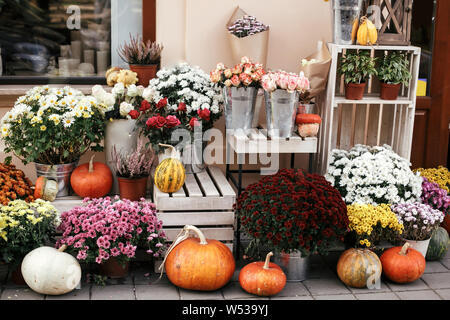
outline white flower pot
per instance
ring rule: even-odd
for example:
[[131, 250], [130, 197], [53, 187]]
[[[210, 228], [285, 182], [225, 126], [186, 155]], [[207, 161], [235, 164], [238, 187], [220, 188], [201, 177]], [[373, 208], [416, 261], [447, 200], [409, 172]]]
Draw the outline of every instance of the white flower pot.
[[420, 241], [416, 241], [412, 240], [404, 239], [404, 241], [410, 244], [410, 247], [420, 252], [424, 257], [425, 259], [429, 243], [431, 238], [429, 239]]
[[113, 186], [111, 192], [112, 195], [119, 194], [118, 180], [117, 181], [114, 163], [112, 159], [112, 152], [114, 145], [117, 152], [129, 153], [135, 150], [137, 143], [138, 136], [138, 132], [135, 120], [121, 119], [117, 119], [108, 122], [106, 126], [105, 139], [105, 144], [104, 142], [106, 157], [106, 161], [113, 174]]

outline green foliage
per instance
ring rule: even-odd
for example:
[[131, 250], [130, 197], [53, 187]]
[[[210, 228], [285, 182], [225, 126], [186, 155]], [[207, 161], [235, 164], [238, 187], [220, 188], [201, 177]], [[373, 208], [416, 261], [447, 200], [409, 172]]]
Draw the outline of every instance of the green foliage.
[[389, 84], [399, 84], [401, 83], [408, 87], [409, 81], [411, 78], [411, 74], [409, 70], [409, 62], [407, 58], [406, 53], [393, 51], [385, 55], [377, 69], [378, 74], [378, 78], [383, 82]]
[[370, 57], [370, 54], [368, 50], [362, 51], [363, 50], [351, 51], [349, 50], [347, 53], [342, 55], [338, 69], [339, 73], [344, 76], [345, 84], [354, 83], [358, 84], [363, 83], [372, 75], [377, 75], [377, 71], [375, 66], [377, 58]]

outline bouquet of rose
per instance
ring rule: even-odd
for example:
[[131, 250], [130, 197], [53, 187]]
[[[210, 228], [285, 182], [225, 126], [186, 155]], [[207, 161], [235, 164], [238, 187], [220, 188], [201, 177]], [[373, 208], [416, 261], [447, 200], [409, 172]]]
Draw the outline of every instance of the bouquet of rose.
[[272, 71], [262, 76], [261, 81], [262, 86], [264, 90], [268, 92], [272, 92], [278, 89], [286, 90], [291, 93], [297, 91], [301, 94], [304, 93], [310, 89], [310, 84], [308, 78], [305, 77], [303, 73], [298, 74], [300, 75], [279, 70], [279, 71], [272, 72]]
[[67, 86], [63, 88], [51, 88], [45, 86], [41, 87], [35, 87], [27, 92], [25, 96], [19, 97], [14, 106], [2, 119], [0, 123], [2, 135], [6, 147], [5, 153], [13, 152], [26, 164], [30, 162], [52, 165], [76, 162], [84, 153], [90, 150], [98, 152], [103, 150], [101, 144], [104, 134], [104, 115], [107, 110], [107, 104], [98, 103], [96, 98], [89, 96], [85, 96], [79, 91]]
[[95, 262], [99, 264], [114, 256], [121, 264], [135, 257], [137, 246], [147, 247], [147, 252], [157, 258], [162, 252], [165, 240], [165, 234], [162, 228], [162, 221], [158, 220], [154, 204], [147, 202], [143, 199], [139, 202], [134, 202], [127, 199], [120, 200], [117, 196], [112, 199], [110, 197], [94, 199], [84, 198], [85, 206], [79, 206], [61, 214], [61, 224], [58, 229], [63, 233], [62, 237], [55, 246], [59, 247], [66, 243], [68, 247], [67, 252], [76, 254], [77, 259], [90, 263]]
[[444, 214], [440, 211], [433, 208], [426, 204], [418, 203], [401, 203], [391, 207], [393, 212], [396, 214], [399, 220], [404, 225], [404, 231], [403, 238], [409, 240], [420, 241], [429, 239], [432, 235], [435, 229], [437, 229], [444, 218]]
[[422, 191], [422, 177], [416, 174], [411, 171], [409, 162], [392, 151], [391, 147], [386, 145], [382, 147], [370, 147], [362, 145], [357, 145], [348, 151], [344, 150], [333, 150], [331, 155], [329, 168], [326, 177], [339, 191], [347, 204], [359, 203], [376, 205], [379, 204], [396, 204], [402, 202], [415, 202], [419, 201]]
[[159, 143], [169, 144], [173, 144], [172, 133], [178, 129], [186, 129], [189, 133], [193, 135], [194, 127], [199, 126], [204, 131], [212, 127], [214, 122], [219, 119], [222, 113], [221, 106], [223, 99], [220, 89], [213, 85], [210, 80], [208, 75], [198, 67], [193, 67], [185, 63], [181, 63], [172, 68], [159, 70], [157, 74], [157, 78], [151, 80], [148, 87], [144, 90], [143, 95], [144, 100], [140, 109], [141, 113], [138, 120], [138, 126], [142, 128], [143, 133], [148, 137], [152, 145], [153, 149], [157, 154], [160, 150]]
[[95, 85], [92, 89], [92, 96], [96, 98], [98, 103], [104, 105], [106, 110], [105, 115], [106, 119], [137, 119], [140, 114], [140, 110], [142, 106], [143, 99], [142, 94], [143, 96], [144, 87], [133, 84], [126, 86], [121, 82], [117, 82], [110, 93], [105, 91], [101, 85]]
[[260, 81], [265, 72], [263, 68], [262, 64], [257, 63], [253, 63], [248, 57], [242, 57], [240, 63], [236, 65], [232, 68], [226, 68], [223, 63], [218, 63], [215, 70], [211, 71], [210, 76], [211, 82], [218, 85], [222, 87], [226, 86], [227, 87], [250, 87], [261, 88]]

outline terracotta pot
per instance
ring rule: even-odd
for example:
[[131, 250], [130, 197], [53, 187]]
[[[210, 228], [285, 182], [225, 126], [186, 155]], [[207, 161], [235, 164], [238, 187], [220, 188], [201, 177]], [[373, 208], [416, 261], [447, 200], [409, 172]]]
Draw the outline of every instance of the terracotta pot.
[[386, 100], [396, 100], [398, 97], [401, 84], [389, 84], [381, 82], [380, 84], [381, 86], [381, 91], [380, 95], [381, 99]]
[[148, 176], [140, 178], [135, 179], [133, 178], [125, 178], [117, 177], [119, 186], [119, 190], [120, 198], [124, 198], [133, 201], [137, 201], [141, 198], [146, 198], [146, 192], [147, 186]]
[[346, 99], [351, 100], [362, 100], [364, 94], [366, 83], [357, 84], [355, 83], [349, 83], [345, 85], [345, 95]]
[[137, 85], [141, 85], [145, 87], [149, 86], [149, 81], [157, 76], [156, 75], [156, 74], [158, 67], [157, 63], [153, 65], [129, 65], [131, 71], [136, 72], [138, 77], [138, 81]]
[[123, 265], [117, 261], [114, 257], [110, 257], [107, 261], [100, 264], [99, 267], [100, 271], [102, 275], [107, 276], [111, 278], [123, 278], [127, 276], [128, 275], [129, 267], [129, 263], [127, 262]]
[[13, 270], [11, 274], [11, 279], [14, 284], [19, 285], [26, 285], [26, 283], [23, 277], [21, 270], [21, 264], [18, 265], [20, 266], [15, 267], [17, 268]]
[[441, 227], [442, 227], [447, 230], [450, 236], [450, 215], [446, 214], [442, 223], [441, 222]]

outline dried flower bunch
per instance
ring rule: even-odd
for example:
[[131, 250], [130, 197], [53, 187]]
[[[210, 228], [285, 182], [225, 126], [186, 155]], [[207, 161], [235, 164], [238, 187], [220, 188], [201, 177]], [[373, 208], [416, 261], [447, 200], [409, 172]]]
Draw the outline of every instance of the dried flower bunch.
[[123, 46], [119, 46], [118, 53], [121, 59], [125, 62], [131, 65], [142, 65], [159, 64], [162, 50], [164, 49], [163, 45], [156, 42], [152, 42], [151, 40], [144, 41], [141, 36], [133, 37], [130, 33], [130, 39], [129, 43], [125, 43]]
[[117, 176], [127, 178], [137, 178], [144, 177], [150, 175], [151, 170], [154, 158], [154, 153], [150, 148], [146, 148], [144, 142], [139, 138], [135, 151], [130, 153], [125, 154], [117, 151], [114, 144], [112, 151], [112, 159], [113, 159], [117, 175]]
[[245, 15], [241, 18], [236, 20], [232, 25], [228, 26], [228, 31], [232, 34], [240, 38], [241, 38], [259, 33], [268, 30], [269, 26], [265, 25], [257, 20], [256, 17], [249, 15]]
[[402, 203], [397, 205], [392, 205], [392, 210], [397, 216], [399, 220], [404, 226], [404, 231], [403, 238], [409, 240], [420, 241], [429, 239], [434, 231], [439, 227], [444, 218], [444, 214], [440, 211], [433, 208], [426, 204], [418, 203], [409, 203], [411, 204]]
[[0, 162], [0, 205], [7, 205], [11, 201], [20, 199], [25, 201], [30, 202], [34, 200], [32, 187], [32, 183], [25, 175], [23, 171], [18, 169], [13, 165], [5, 164]]

